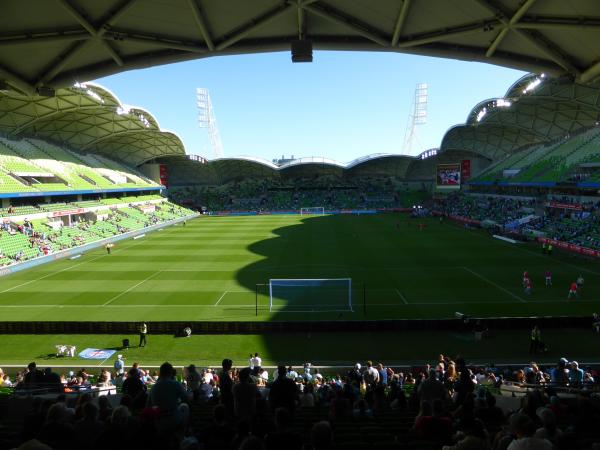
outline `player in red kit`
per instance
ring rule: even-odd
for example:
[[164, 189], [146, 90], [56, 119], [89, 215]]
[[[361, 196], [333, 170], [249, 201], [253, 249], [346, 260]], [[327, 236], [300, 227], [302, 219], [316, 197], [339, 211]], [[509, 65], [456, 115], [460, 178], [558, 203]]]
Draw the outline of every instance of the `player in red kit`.
[[570, 287], [567, 299], [569, 299], [573, 296], [576, 298], [578, 298], [578, 287], [576, 282], [572, 282], [570, 286]]
[[529, 278], [525, 278], [524, 281], [524, 290], [525, 294], [530, 295], [532, 286], [531, 281]]
[[546, 270], [545, 273], [545, 285], [548, 286], [552, 286], [552, 275], [550, 270]]

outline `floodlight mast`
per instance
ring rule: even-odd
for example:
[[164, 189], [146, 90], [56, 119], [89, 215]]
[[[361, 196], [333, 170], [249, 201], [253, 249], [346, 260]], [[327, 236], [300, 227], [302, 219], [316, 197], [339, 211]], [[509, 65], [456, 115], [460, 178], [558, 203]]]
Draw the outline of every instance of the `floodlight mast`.
[[418, 138], [417, 127], [427, 123], [428, 87], [427, 83], [418, 83], [416, 86], [413, 100], [405, 133], [403, 149], [403, 154], [414, 156], [422, 152], [422, 146]]
[[212, 150], [215, 157], [219, 158], [224, 156], [223, 147], [212, 105], [209, 93], [207, 88], [196, 88], [196, 96], [198, 111], [198, 123], [201, 128], [207, 129], [209, 139]]

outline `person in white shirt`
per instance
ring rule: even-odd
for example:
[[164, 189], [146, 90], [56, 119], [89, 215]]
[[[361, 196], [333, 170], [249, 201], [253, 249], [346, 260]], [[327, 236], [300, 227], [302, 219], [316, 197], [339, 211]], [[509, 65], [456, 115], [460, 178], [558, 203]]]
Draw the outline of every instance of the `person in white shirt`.
[[373, 365], [371, 361], [367, 361], [367, 368], [365, 373], [366, 379], [370, 382], [374, 383], [378, 383], [379, 381], [379, 373], [375, 367], [373, 367]]
[[264, 369], [260, 372], [259, 377], [262, 379], [266, 382], [268, 381], [269, 377], [268, 371], [265, 369]]
[[251, 360], [251, 369], [255, 368], [255, 367], [259, 368], [262, 367], [262, 360], [258, 353], [256, 352]]

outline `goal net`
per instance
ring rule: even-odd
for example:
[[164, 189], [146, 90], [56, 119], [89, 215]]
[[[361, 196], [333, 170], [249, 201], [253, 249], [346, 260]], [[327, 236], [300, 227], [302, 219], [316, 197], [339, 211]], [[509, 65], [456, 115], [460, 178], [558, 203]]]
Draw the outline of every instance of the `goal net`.
[[337, 279], [269, 279], [269, 310], [282, 310], [294, 312], [324, 311], [352, 311], [352, 278], [341, 278]]
[[325, 213], [324, 207], [305, 207], [300, 209], [300, 214], [303, 215], [324, 215]]

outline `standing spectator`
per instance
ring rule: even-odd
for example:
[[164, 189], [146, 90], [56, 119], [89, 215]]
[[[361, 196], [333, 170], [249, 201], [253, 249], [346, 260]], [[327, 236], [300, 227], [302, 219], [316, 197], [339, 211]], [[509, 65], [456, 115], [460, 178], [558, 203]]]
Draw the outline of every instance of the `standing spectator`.
[[141, 379], [139, 370], [135, 368], [131, 368], [128, 372], [128, 377], [124, 381], [122, 387], [122, 393], [131, 397], [134, 405], [138, 407], [142, 407], [145, 403], [147, 387], [146, 386]]
[[388, 381], [388, 372], [387, 370], [382, 363], [379, 363], [377, 367], [379, 379], [379, 382], [382, 386], [387, 387]]
[[220, 401], [225, 407], [228, 414], [233, 414], [233, 406], [234, 404], [232, 391], [233, 385], [233, 381], [230, 372], [232, 368], [233, 363], [231, 359], [224, 359], [222, 362], [222, 369], [221, 374], [219, 378], [220, 394]]
[[117, 354], [117, 359], [114, 364], [114, 368], [116, 372], [117, 375], [123, 375], [124, 373], [124, 364], [123, 357], [121, 354]]
[[188, 396], [182, 384], [175, 380], [175, 370], [170, 363], [166, 362], [160, 366], [159, 373], [159, 379], [150, 391], [149, 400], [149, 405], [158, 407], [159, 413], [157, 427], [160, 431], [167, 432], [182, 431], [187, 425], [189, 414], [189, 408], [187, 404]]
[[435, 369], [429, 369], [429, 377], [420, 383], [417, 389], [417, 393], [421, 402], [425, 401], [429, 401], [431, 402], [436, 399], [445, 400], [447, 397], [447, 392], [445, 388], [443, 383], [437, 379], [436, 373]]
[[148, 328], [146, 323], [142, 322], [139, 327], [139, 347], [145, 347], [147, 342], [147, 338]]
[[530, 337], [530, 344], [529, 353], [532, 354], [537, 354], [539, 350], [540, 352], [541, 346], [541, 331], [538, 326], [539, 325], [535, 325], [531, 332]]
[[239, 374], [239, 383], [235, 384], [232, 390], [234, 402], [234, 412], [238, 420], [251, 420], [256, 411], [256, 407], [257, 389], [256, 385], [252, 382], [249, 368], [243, 368]]
[[375, 367], [373, 367], [373, 363], [371, 361], [367, 361], [367, 368], [364, 375], [365, 380], [368, 384], [377, 383], [379, 382], [379, 373]]
[[188, 391], [192, 393], [195, 401], [197, 401], [199, 396], [199, 392], [200, 386], [202, 379], [196, 368], [194, 364], [190, 364], [185, 370], [184, 374], [184, 378], [186, 382]]
[[293, 413], [295, 409], [295, 405], [297, 390], [295, 381], [286, 377], [286, 370], [285, 366], [278, 366], [278, 377], [271, 385], [269, 393], [269, 402], [272, 410], [282, 407]]

